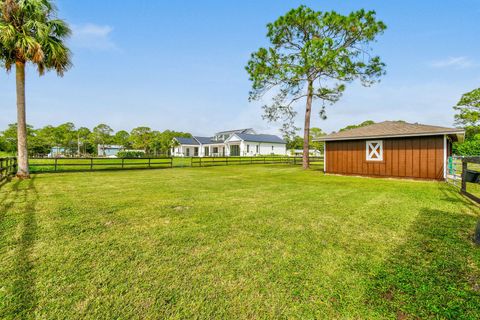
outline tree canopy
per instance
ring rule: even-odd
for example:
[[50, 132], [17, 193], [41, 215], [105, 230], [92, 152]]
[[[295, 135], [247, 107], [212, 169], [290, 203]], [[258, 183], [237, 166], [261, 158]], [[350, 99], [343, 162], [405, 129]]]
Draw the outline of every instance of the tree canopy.
[[339, 130], [339, 132], [341, 132], [347, 130], [358, 128], [370, 125], [376, 123], [372, 120], [367, 120], [359, 124], [353, 125], [349, 125]]
[[455, 125], [460, 126], [466, 129], [466, 140], [473, 138], [476, 134], [480, 133], [480, 87], [467, 93], [463, 94], [461, 98], [457, 104], [452, 108], [457, 112], [454, 117], [455, 121]]
[[322, 118], [326, 117], [325, 107], [338, 101], [345, 89], [345, 84], [358, 79], [365, 86], [373, 84], [385, 73], [384, 64], [378, 56], [373, 55], [370, 45], [386, 28], [385, 24], [377, 19], [374, 11], [359, 10], [344, 16], [334, 11], [326, 12], [316, 11], [302, 5], [267, 25], [267, 37], [270, 43], [269, 47], [260, 49], [252, 54], [246, 68], [252, 83], [249, 100], [259, 100], [268, 92], [274, 94], [270, 104], [263, 105], [264, 118], [270, 121], [283, 121], [283, 132], [291, 135], [296, 131], [294, 119], [297, 113], [295, 108], [296, 102], [306, 99], [304, 134], [304, 168], [308, 167], [308, 151], [311, 107], [313, 101], [320, 100], [322, 104], [319, 112]]
[[[153, 130], [147, 127], [141, 127], [133, 129], [130, 133], [125, 130], [120, 130], [116, 132], [107, 124], [100, 124], [95, 126], [93, 130], [83, 127], [76, 129], [74, 123], [69, 122], [56, 126], [48, 125], [41, 128], [35, 129], [30, 125], [27, 126], [27, 136], [29, 147], [29, 154], [43, 156], [51, 152], [52, 147], [58, 147], [64, 150], [63, 154], [70, 155], [93, 155], [97, 153], [97, 144], [112, 144], [119, 145], [128, 150], [132, 148], [133, 144], [140, 149], [144, 150], [150, 155], [168, 155], [171, 147], [173, 147], [173, 137], [192, 137], [189, 133], [166, 130], [162, 132]], [[17, 128], [16, 124], [10, 124], [4, 131], [0, 131], [0, 150], [9, 153], [16, 153]], [[139, 132], [144, 132], [140, 136]]]
[[58, 75], [63, 75], [72, 65], [70, 59], [71, 54], [69, 49], [65, 45], [64, 40], [70, 36], [71, 31], [66, 22], [56, 17], [56, 8], [51, 0], [0, 0], [0, 58], [3, 62], [4, 67], [9, 71], [13, 65], [19, 62], [25, 63], [30, 62], [36, 66], [39, 74], [42, 75], [48, 70], [55, 70]]

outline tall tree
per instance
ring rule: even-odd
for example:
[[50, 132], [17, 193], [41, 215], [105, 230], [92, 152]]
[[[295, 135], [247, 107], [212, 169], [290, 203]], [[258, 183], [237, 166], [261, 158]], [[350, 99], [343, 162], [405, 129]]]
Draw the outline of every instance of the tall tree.
[[284, 131], [294, 126], [295, 110], [295, 103], [302, 99], [306, 99], [304, 126], [303, 159], [303, 168], [309, 168], [309, 143], [312, 102], [317, 99], [322, 101], [320, 116], [325, 119], [325, 105], [337, 102], [345, 89], [345, 84], [358, 79], [366, 86], [373, 84], [384, 74], [384, 65], [378, 56], [371, 56], [371, 44], [379, 34], [383, 33], [386, 27], [384, 23], [377, 20], [374, 11], [359, 10], [344, 16], [333, 11], [329, 12], [315, 11], [305, 6], [300, 6], [267, 25], [267, 36], [270, 42], [270, 47], [260, 49], [251, 56], [246, 68], [252, 82], [252, 89], [250, 93], [250, 100], [259, 100], [266, 93], [273, 90], [275, 95], [271, 104], [264, 106], [264, 117], [270, 121], [284, 120]]
[[149, 153], [152, 141], [153, 135], [152, 130], [148, 127], [137, 127], [132, 130], [130, 134], [130, 140], [132, 144], [135, 149], [140, 149], [144, 150], [147, 154]]
[[99, 144], [103, 145], [107, 144], [111, 142], [112, 138], [113, 129], [109, 126], [105, 124], [100, 124], [95, 127], [94, 127], [91, 135], [90, 136], [91, 142], [96, 148]]
[[325, 142], [316, 141], [323, 136], [327, 135], [326, 134], [322, 129], [315, 127], [314, 127], [310, 129], [310, 148], [312, 148], [319, 151], [323, 151], [324, 143]]
[[55, 131], [55, 145], [65, 148], [65, 153], [69, 154], [73, 154], [77, 148], [78, 145], [77, 140], [77, 133], [74, 124], [71, 122], [67, 122], [56, 127], [54, 133]]
[[50, 0], [0, 0], [0, 59], [8, 72], [14, 65], [16, 72], [18, 143], [18, 165], [17, 178], [29, 178], [27, 140], [25, 84], [25, 65], [30, 62], [37, 66], [38, 74], [42, 75], [49, 70], [55, 70], [59, 76], [63, 76], [64, 72], [71, 66], [69, 50], [63, 42], [71, 33], [70, 29], [64, 21], [56, 18], [56, 9]]
[[[16, 123], [14, 124], [9, 124], [6, 130], [2, 131], [2, 135], [4, 139], [7, 144], [7, 148], [5, 151], [12, 153], [18, 152], [17, 151], [17, 143], [16, 143], [18, 139], [18, 127]], [[29, 125], [26, 125], [26, 135], [29, 140], [30, 140], [34, 133], [34, 131], [33, 126]]]
[[452, 108], [458, 113], [455, 116], [455, 124], [462, 127], [466, 129], [466, 140], [473, 138], [476, 134], [480, 133], [480, 87], [467, 93], [463, 94], [457, 105]]
[[90, 145], [91, 147], [91, 144], [89, 144], [89, 141], [91, 133], [90, 129], [89, 129], [85, 127], [80, 127], [77, 131], [77, 155], [86, 154], [88, 151]]
[[125, 130], [121, 130], [117, 132], [116, 132], [113, 139], [115, 144], [120, 145], [124, 148], [128, 148], [130, 144], [129, 141], [130, 134], [126, 131]]

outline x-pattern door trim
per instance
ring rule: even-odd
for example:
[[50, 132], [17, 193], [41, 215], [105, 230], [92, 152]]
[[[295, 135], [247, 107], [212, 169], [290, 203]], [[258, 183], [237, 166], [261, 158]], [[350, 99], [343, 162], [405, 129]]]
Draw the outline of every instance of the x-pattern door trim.
[[369, 161], [383, 161], [383, 141], [381, 140], [369, 140], [371, 141], [366, 141], [366, 160]]

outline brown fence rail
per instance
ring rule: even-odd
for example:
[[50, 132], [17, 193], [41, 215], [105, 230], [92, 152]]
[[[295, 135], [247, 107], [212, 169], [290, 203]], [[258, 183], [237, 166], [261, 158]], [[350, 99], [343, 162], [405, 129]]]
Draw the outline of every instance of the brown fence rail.
[[169, 168], [173, 167], [173, 159], [169, 157], [167, 158], [31, 158], [29, 161], [29, 165], [31, 173], [54, 172], [77, 171], [119, 170], [134, 169], [150, 169]]
[[[258, 156], [252, 157], [191, 157], [191, 166], [194, 167], [220, 166], [231, 165], [237, 165], [260, 164], [281, 164], [302, 165], [302, 157], [290, 157], [268, 156], [264, 157]], [[310, 157], [310, 165], [323, 165], [323, 157]]]
[[[115, 170], [136, 169], [153, 169], [179, 167], [200, 167], [230, 165], [263, 164], [279, 164], [302, 165], [302, 157], [276, 156], [255, 156], [253, 157], [203, 157], [181, 158], [174, 157], [146, 158], [67, 158], [29, 158], [29, 164], [30, 172], [37, 173], [79, 171]], [[310, 165], [315, 166], [323, 167], [323, 157], [310, 157]]]
[[17, 167], [17, 158], [15, 157], [8, 157], [4, 158], [0, 158], [0, 183], [4, 182], [3, 181], [8, 179], [16, 173]]

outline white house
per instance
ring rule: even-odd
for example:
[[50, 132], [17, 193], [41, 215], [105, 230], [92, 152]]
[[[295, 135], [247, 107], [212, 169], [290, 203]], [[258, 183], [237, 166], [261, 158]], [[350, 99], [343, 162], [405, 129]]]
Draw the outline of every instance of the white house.
[[112, 157], [116, 157], [117, 153], [123, 150], [123, 146], [118, 145], [114, 145], [98, 144], [97, 147], [97, 152], [98, 156]]
[[255, 156], [278, 155], [287, 155], [286, 142], [276, 135], [262, 134], [256, 134], [254, 130], [250, 128], [246, 129], [234, 130], [218, 132], [212, 137], [203, 137], [195, 136], [191, 138], [174, 138], [178, 145], [171, 150], [173, 156], [197, 156], [201, 157], [208, 156]]

